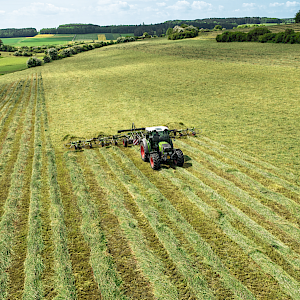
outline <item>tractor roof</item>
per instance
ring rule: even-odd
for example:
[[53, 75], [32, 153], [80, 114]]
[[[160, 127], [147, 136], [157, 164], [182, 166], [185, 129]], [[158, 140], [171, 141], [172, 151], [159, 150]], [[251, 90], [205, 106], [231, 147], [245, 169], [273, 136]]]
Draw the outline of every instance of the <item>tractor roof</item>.
[[164, 126], [156, 126], [152, 127], [146, 127], [145, 130], [149, 132], [156, 131], [161, 132], [159, 131], [169, 130], [168, 127]]

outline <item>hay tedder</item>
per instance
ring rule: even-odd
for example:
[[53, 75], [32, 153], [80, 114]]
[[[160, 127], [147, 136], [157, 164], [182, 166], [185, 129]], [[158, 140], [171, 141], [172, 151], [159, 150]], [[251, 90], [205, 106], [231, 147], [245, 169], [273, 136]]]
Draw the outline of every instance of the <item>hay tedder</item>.
[[152, 169], [159, 169], [162, 162], [172, 161], [176, 165], [181, 167], [184, 163], [184, 157], [182, 151], [173, 147], [172, 139], [188, 136], [195, 136], [196, 132], [195, 128], [177, 129], [170, 129], [165, 126], [158, 126], [142, 128], [136, 128], [133, 122], [131, 129], [118, 130], [117, 135], [104, 136], [100, 135], [96, 138], [84, 140], [71, 141], [64, 145], [64, 147], [70, 150], [81, 150], [84, 148], [88, 149], [92, 148], [110, 146], [110, 145], [117, 146], [122, 143], [125, 148], [131, 145], [140, 145], [141, 157], [143, 161], [149, 161]]

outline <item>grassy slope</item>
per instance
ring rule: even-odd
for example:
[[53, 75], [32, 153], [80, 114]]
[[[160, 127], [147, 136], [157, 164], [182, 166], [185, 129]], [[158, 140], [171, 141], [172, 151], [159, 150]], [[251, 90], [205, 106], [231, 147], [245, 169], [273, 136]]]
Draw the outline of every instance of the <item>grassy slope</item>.
[[299, 142], [296, 138], [299, 127], [299, 57], [299, 45], [285, 45], [245, 43], [219, 44], [213, 41], [191, 40], [172, 42], [164, 40], [159, 40], [113, 46], [103, 49], [96, 50], [67, 59], [49, 64], [42, 69], [51, 120], [51, 130], [55, 144], [59, 147], [63, 137], [68, 134], [85, 137], [90, 137], [102, 131], [113, 133], [122, 128], [130, 127], [132, 122], [139, 126], [181, 122], [201, 128], [202, 134], [226, 144], [259, 156], [278, 165], [283, 165], [292, 169], [298, 169], [298, 156]]
[[[297, 171], [296, 159], [299, 106], [297, 95], [299, 91], [297, 62], [299, 45], [218, 44], [212, 41], [194, 40], [173, 42], [165, 40], [156, 40], [107, 47], [85, 53], [40, 67], [2, 76], [0, 84], [2, 126], [1, 137], [3, 146], [0, 158], [8, 158], [0, 187], [7, 195], [1, 197], [1, 212], [6, 219], [17, 221], [13, 240], [17, 241], [8, 261], [0, 271], [13, 281], [17, 274], [23, 274], [17, 288], [6, 283], [9, 298], [21, 297], [22, 287], [33, 272], [24, 269], [24, 264], [29, 227], [28, 221], [30, 197], [30, 178], [37, 165], [33, 163], [34, 147], [34, 132], [41, 129], [43, 170], [38, 170], [42, 180], [42, 234], [44, 245], [42, 255], [45, 268], [39, 280], [47, 300], [57, 295], [71, 300], [76, 293], [78, 298], [95, 299], [111, 299], [109, 284], [103, 284], [104, 280], [112, 280], [126, 297], [134, 299], [204, 299], [299, 299], [300, 235], [300, 188], [296, 177], [284, 171], [285, 166]], [[203, 134], [174, 143], [184, 151], [186, 163], [183, 168], [175, 168], [165, 165], [156, 173], [140, 159], [138, 148], [111, 147], [70, 153], [61, 148], [63, 135], [92, 136], [100, 131], [113, 132], [120, 128], [130, 127], [132, 120], [137, 126], [179, 122], [200, 127]], [[11, 139], [23, 101], [15, 107], [10, 95], [41, 101], [42, 116], [37, 112], [32, 123], [29, 158], [20, 162], [28, 164], [24, 177], [25, 192], [22, 198], [27, 207], [12, 206], [14, 212], [19, 214], [17, 219], [9, 217], [11, 212], [4, 203], [10, 200], [9, 191], [14, 190], [15, 179], [9, 180], [12, 170], [18, 171], [17, 154], [25, 155], [19, 138], [24, 128], [19, 126], [16, 135]], [[42, 77], [34, 75], [39, 84], [29, 90], [30, 73], [41, 72]], [[103, 262], [109, 262], [111, 275], [102, 278]], [[258, 160], [259, 156], [280, 166], [279, 168]], [[19, 123], [24, 121], [24, 108]], [[162, 293], [165, 282], [169, 289]], [[2, 239], [9, 238], [9, 234], [3, 234]], [[12, 184], [6, 187], [5, 178]], [[43, 124], [39, 128], [39, 115]], [[28, 84], [24, 85], [22, 79], [27, 79]], [[157, 267], [152, 273], [151, 264]]]

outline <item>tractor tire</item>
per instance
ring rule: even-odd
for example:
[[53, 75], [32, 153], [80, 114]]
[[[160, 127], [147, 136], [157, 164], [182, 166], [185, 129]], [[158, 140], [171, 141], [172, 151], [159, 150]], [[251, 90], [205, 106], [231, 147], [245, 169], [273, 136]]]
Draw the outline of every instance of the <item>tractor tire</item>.
[[152, 153], [150, 156], [150, 164], [152, 169], [154, 170], [158, 170], [160, 167], [160, 158], [158, 153]]
[[123, 146], [126, 147], [128, 146], [128, 141], [125, 137], [123, 140]]
[[176, 149], [177, 158], [173, 161], [176, 166], [181, 167], [183, 166], [184, 162], [184, 157], [183, 153], [180, 149]]
[[142, 143], [140, 145], [141, 157], [144, 162], [148, 162], [149, 160], [149, 158], [146, 152], [145, 145], [146, 144]]

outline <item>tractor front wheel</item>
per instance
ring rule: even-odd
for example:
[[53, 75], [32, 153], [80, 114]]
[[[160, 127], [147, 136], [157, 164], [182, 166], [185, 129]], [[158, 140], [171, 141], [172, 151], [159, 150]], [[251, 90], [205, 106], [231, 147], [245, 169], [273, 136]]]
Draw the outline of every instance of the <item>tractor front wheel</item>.
[[179, 149], [174, 150], [176, 151], [177, 158], [175, 159], [174, 160], [174, 164], [177, 166], [182, 167], [184, 163], [184, 157], [183, 152]]
[[152, 153], [150, 156], [150, 164], [152, 169], [154, 170], [158, 170], [160, 167], [160, 158], [158, 153]]

